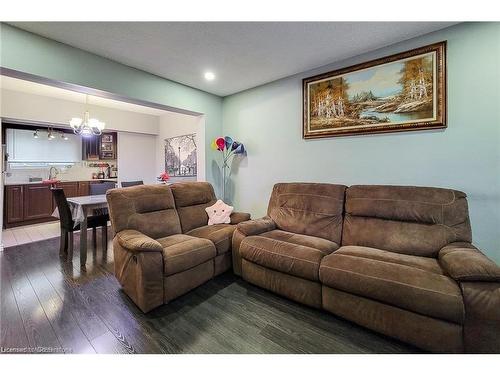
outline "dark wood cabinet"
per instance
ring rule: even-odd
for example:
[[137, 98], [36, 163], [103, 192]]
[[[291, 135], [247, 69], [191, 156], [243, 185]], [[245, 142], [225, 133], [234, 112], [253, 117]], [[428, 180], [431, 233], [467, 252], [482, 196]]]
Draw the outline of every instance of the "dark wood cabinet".
[[50, 185], [44, 184], [34, 184], [30, 185], [24, 185], [23, 189], [24, 221], [38, 219], [47, 218], [52, 215], [54, 208], [51, 190], [50, 189]]
[[82, 182], [78, 182], [78, 195], [81, 196], [85, 196], [90, 195], [90, 190], [89, 185], [90, 187], [90, 182], [86, 181], [80, 181]]
[[100, 137], [100, 160], [115, 160], [117, 157], [117, 134], [115, 131], [110, 133], [103, 133]]
[[87, 161], [108, 160], [116, 160], [117, 156], [117, 132], [106, 132], [108, 133], [103, 133], [99, 136], [82, 137], [82, 159]]
[[[56, 206], [55, 202], [52, 197], [51, 186], [46, 184], [29, 184], [9, 185], [5, 186], [4, 203], [4, 226], [8, 228], [23, 225], [32, 224], [57, 220], [52, 214]], [[63, 189], [67, 198], [73, 197], [90, 195], [90, 184], [95, 183], [103, 183], [97, 180], [95, 181], [82, 181], [60, 182], [56, 186]]]
[[74, 181], [76, 182], [62, 182], [57, 184], [57, 188], [62, 188], [65, 194], [66, 198], [75, 197], [80, 195], [79, 192], [79, 182]]
[[6, 224], [21, 222], [24, 220], [23, 201], [23, 185], [10, 185], [5, 187], [5, 200], [4, 204], [5, 216], [5, 220]]
[[100, 154], [100, 136], [90, 136], [86, 137], [82, 137], [82, 159], [85, 160], [94, 161], [99, 160]]

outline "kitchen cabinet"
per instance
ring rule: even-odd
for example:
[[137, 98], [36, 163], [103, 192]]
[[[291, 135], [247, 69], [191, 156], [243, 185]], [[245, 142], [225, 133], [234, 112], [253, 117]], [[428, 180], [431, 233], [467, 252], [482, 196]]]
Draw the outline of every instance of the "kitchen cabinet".
[[79, 182], [78, 183], [78, 195], [81, 196], [85, 196], [90, 195], [90, 190], [89, 185], [90, 187], [90, 182], [86, 181], [81, 181]]
[[114, 133], [103, 133], [100, 137], [100, 160], [115, 160], [117, 157], [117, 133], [113, 132]]
[[76, 182], [61, 182], [57, 184], [57, 188], [62, 188], [65, 194], [66, 198], [79, 196], [79, 183], [75, 181]]
[[82, 159], [87, 161], [108, 160], [116, 160], [117, 156], [117, 132], [106, 132], [108, 133], [103, 133], [99, 136], [82, 137]]
[[46, 218], [50, 217], [54, 209], [52, 194], [50, 189], [50, 185], [44, 184], [29, 184], [23, 186], [23, 210], [24, 214], [23, 219], [24, 221], [38, 219]]
[[41, 130], [37, 131], [38, 137], [34, 139], [34, 130], [28, 130], [8, 128], [5, 130], [6, 142], [6, 150], [9, 156], [9, 163], [72, 163], [80, 161], [81, 147], [81, 142], [80, 137], [73, 134], [65, 133], [66, 141], [61, 138], [61, 132], [55, 133], [55, 138], [49, 138], [46, 130]]
[[94, 136], [82, 137], [82, 160], [88, 160], [92, 161], [95, 160], [99, 160], [100, 152], [100, 136]]
[[23, 207], [23, 185], [10, 185], [5, 187], [5, 200], [4, 204], [5, 216], [5, 220], [6, 224], [14, 223], [23, 221], [24, 214]]
[[[4, 203], [4, 225], [8, 228], [18, 226], [57, 220], [52, 214], [56, 207], [56, 203], [53, 199], [50, 185], [39, 183], [9, 185], [5, 186]], [[71, 197], [89, 195], [90, 188], [90, 184], [99, 183], [103, 181], [95, 180], [97, 181], [70, 181], [57, 183], [57, 187], [62, 188], [67, 198]]]

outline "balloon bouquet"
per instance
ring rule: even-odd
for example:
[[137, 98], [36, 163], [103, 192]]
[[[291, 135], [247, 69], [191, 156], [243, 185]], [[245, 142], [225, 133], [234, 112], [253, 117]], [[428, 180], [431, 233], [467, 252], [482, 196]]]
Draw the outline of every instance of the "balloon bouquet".
[[237, 155], [243, 156], [247, 154], [244, 146], [241, 142], [235, 141], [229, 136], [219, 137], [214, 139], [211, 144], [211, 148], [218, 151], [222, 153], [222, 159], [223, 163], [221, 168], [222, 170], [222, 200], [225, 201], [225, 189], [226, 185], [233, 159]]

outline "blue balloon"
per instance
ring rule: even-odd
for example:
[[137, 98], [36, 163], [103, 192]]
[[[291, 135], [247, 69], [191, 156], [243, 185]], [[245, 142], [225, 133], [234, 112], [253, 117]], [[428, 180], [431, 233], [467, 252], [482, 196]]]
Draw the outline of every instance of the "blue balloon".
[[235, 140], [232, 144], [231, 149], [233, 151], [237, 149], [239, 147], [240, 143], [236, 141]]
[[239, 144], [238, 148], [235, 150], [235, 154], [244, 154], [245, 152], [245, 148], [243, 144]]
[[233, 141], [231, 137], [227, 136], [224, 137], [226, 149], [229, 149], [230, 147], [233, 143]]

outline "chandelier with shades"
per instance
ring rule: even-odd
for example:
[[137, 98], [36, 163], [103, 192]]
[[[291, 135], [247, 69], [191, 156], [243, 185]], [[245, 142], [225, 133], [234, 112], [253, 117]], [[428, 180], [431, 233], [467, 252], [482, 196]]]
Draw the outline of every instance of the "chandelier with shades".
[[101, 135], [102, 131], [105, 127], [105, 123], [94, 118], [90, 118], [90, 114], [88, 108], [88, 95], [86, 95], [86, 105], [84, 114], [83, 119], [75, 117], [71, 119], [69, 123], [75, 134], [83, 136]]

